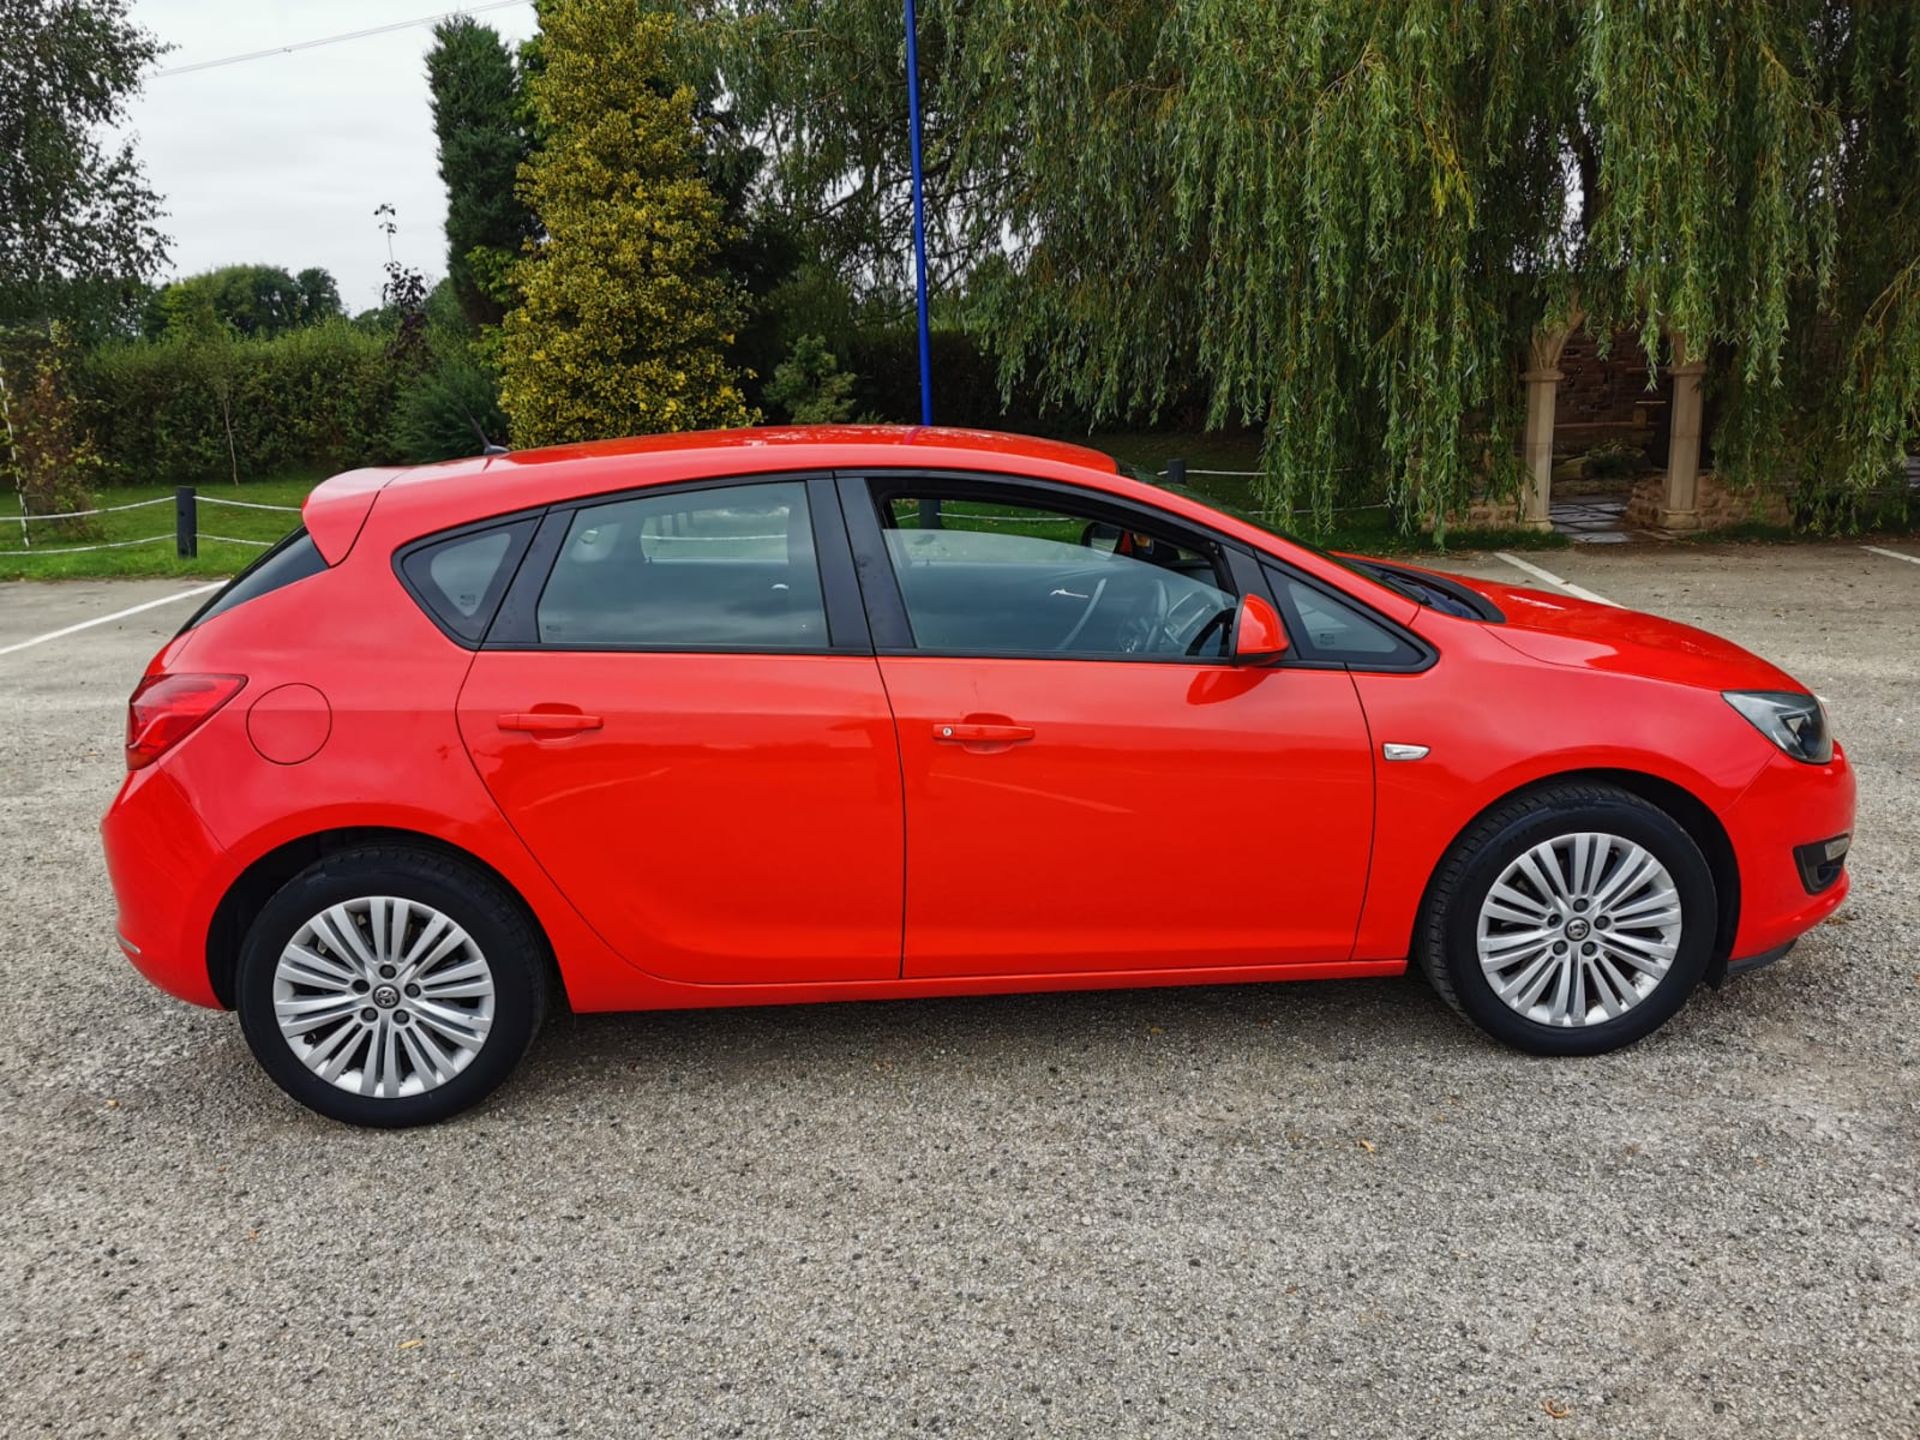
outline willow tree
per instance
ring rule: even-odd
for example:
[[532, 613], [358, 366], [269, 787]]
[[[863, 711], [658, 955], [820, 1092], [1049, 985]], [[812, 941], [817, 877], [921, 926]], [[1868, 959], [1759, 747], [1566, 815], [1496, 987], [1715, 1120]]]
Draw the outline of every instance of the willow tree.
[[[1655, 358], [1675, 343], [1708, 358], [1725, 395], [1723, 465], [1742, 481], [1781, 475], [1856, 489], [1877, 482], [1913, 435], [1920, 379], [1920, 18], [1912, 8], [1806, 0], [1679, 0], [1657, 5], [1428, 0], [926, 0], [920, 6], [935, 247], [1010, 383], [1022, 378], [1103, 418], [1151, 416], [1198, 390], [1211, 421], [1264, 425], [1266, 478], [1278, 503], [1308, 498], [1323, 518], [1347, 484], [1383, 485], [1407, 525], [1444, 517], [1474, 491], [1510, 487], [1521, 374], [1534, 336], [1579, 318], [1600, 337], [1636, 327]], [[904, 245], [905, 105], [898, 7], [892, 0], [719, 0], [732, 19], [728, 80], [773, 146], [784, 197], [851, 277], [887, 281]]]
[[544, 229], [513, 275], [519, 302], [502, 323], [502, 404], [518, 444], [537, 444], [745, 423], [749, 414], [726, 353], [741, 311], [737, 287], [715, 264], [726, 234], [723, 203], [699, 169], [701, 137], [693, 88], [677, 78], [681, 48], [674, 19], [637, 0], [556, 0], [542, 8], [541, 63], [528, 88], [541, 146], [521, 171], [520, 193]]

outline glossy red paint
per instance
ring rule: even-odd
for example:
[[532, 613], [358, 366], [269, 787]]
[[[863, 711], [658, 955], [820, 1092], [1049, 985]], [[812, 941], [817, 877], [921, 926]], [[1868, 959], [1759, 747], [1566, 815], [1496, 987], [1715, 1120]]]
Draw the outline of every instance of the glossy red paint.
[[[1371, 836], [1372, 753], [1351, 678], [1344, 671], [1281, 671], [1201, 665], [912, 656], [882, 658], [880, 667], [898, 725], [906, 826], [905, 977], [1142, 970], [1320, 962], [1346, 959], [1360, 909]], [[982, 723], [1028, 728], [1032, 739], [1013, 743], [955, 742], [946, 727]], [[1289, 813], [1322, 817], [1312, 828], [1280, 823]]]
[[[1456, 836], [1506, 795], [1557, 775], [1607, 773], [1696, 806], [1724, 838], [1738, 873], [1733, 955], [1774, 949], [1832, 911], [1847, 883], [1807, 896], [1791, 848], [1852, 830], [1854, 784], [1843, 750], [1824, 766], [1789, 760], [1722, 700], [1723, 688], [1802, 690], [1787, 675], [1725, 641], [1651, 617], [1470, 580], [1507, 614], [1504, 625], [1453, 616], [1198, 502], [1118, 475], [1109, 459], [1070, 445], [951, 430], [799, 427], [626, 441], [339, 477], [313, 492], [305, 520], [328, 568], [227, 610], [164, 646], [148, 675], [243, 675], [244, 688], [125, 782], [102, 825], [124, 948], [156, 985], [200, 1005], [228, 998], [233, 915], [248, 879], [339, 835], [417, 836], [472, 856], [523, 901], [550, 945], [574, 1008], [597, 1010], [1382, 974], [1403, 969], [1426, 884]], [[467, 648], [430, 620], [396, 574], [395, 554], [417, 539], [465, 524], [631, 489], [745, 475], [875, 475], [901, 469], [1047, 482], [1169, 515], [1337, 593], [1430, 646], [1431, 664], [1392, 673], [1309, 664], [1297, 643], [1278, 663], [964, 657], [873, 644], [777, 655]], [[1419, 763], [1382, 763], [1387, 743], [1428, 746]]]
[[1258, 595], [1246, 595], [1241, 598], [1234, 634], [1234, 655], [1243, 663], [1267, 664], [1279, 659], [1288, 650], [1288, 640], [1281, 618], [1270, 602]]
[[[899, 762], [885, 690], [871, 656], [481, 652], [459, 697], [459, 724], [485, 785], [515, 832], [608, 944], [641, 972], [676, 982], [725, 984], [890, 979], [899, 976], [903, 862]], [[592, 731], [533, 731], [501, 724], [509, 713], [557, 709], [562, 703], [601, 722]]]

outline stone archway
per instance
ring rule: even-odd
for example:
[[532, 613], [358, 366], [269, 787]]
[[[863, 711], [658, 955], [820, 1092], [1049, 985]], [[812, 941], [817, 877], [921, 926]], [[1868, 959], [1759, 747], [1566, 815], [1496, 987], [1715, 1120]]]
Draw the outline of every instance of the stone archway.
[[[1664, 473], [1661, 477], [1661, 499], [1654, 513], [1635, 522], [1671, 533], [1689, 532], [1700, 528], [1699, 491], [1703, 433], [1702, 377], [1707, 365], [1693, 354], [1683, 335], [1669, 333], [1673, 362], [1665, 368], [1672, 382]], [[1564, 324], [1536, 332], [1530, 343], [1529, 368], [1521, 375], [1527, 386], [1523, 455], [1527, 478], [1518, 516], [1522, 527], [1542, 532], [1554, 528], [1552, 510], [1554, 451], [1559, 386], [1566, 377], [1560, 363], [1568, 342], [1585, 318], [1577, 308]]]

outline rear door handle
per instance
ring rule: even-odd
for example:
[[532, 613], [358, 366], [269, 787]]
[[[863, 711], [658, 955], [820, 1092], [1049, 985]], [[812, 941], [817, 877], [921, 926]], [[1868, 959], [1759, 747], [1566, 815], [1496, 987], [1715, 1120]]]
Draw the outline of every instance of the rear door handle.
[[938, 742], [965, 744], [1005, 744], [1029, 741], [1035, 737], [1032, 726], [1009, 723], [987, 723], [955, 721], [934, 723], [933, 738]]
[[570, 710], [566, 711], [541, 711], [509, 713], [498, 716], [497, 724], [500, 730], [552, 736], [576, 734], [600, 729], [603, 725], [602, 717]]

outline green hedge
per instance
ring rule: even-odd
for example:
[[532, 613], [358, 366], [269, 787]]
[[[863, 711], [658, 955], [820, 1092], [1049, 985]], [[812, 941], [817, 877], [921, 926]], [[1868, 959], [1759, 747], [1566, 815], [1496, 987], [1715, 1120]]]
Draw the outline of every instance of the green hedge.
[[233, 451], [241, 480], [294, 471], [331, 472], [397, 460], [389, 433], [399, 377], [381, 338], [340, 323], [323, 324], [273, 338], [203, 342], [176, 339], [103, 345], [75, 365], [71, 375], [86, 418], [112, 483], [211, 484], [231, 479], [227, 422], [231, 418]]

